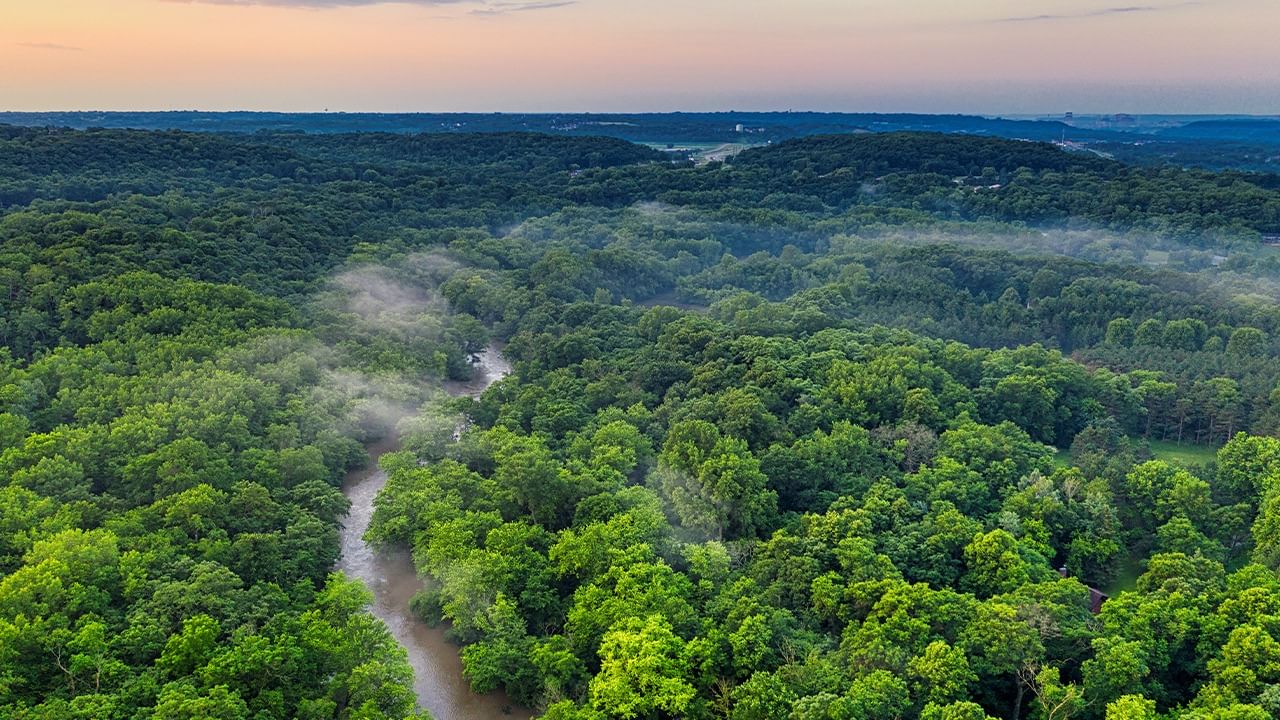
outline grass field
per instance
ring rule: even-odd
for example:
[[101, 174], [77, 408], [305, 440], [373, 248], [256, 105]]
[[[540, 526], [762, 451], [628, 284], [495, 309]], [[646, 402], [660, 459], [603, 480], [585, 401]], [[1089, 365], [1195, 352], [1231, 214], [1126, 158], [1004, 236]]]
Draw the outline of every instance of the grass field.
[[1071, 456], [1069, 449], [1055, 449], [1054, 462], [1057, 467], [1072, 467]]
[[1167, 441], [1153, 441], [1148, 444], [1156, 458], [1168, 462], [1184, 466], [1193, 465], [1203, 465], [1216, 460], [1217, 447]]
[[[1151, 450], [1156, 459], [1182, 466], [1195, 466], [1204, 465], [1216, 459], [1217, 447], [1167, 441], [1151, 440], [1149, 444]], [[1054, 456], [1054, 464], [1059, 467], [1068, 467], [1072, 465], [1069, 449], [1056, 449]]]
[[[1206, 446], [1170, 441], [1153, 441], [1148, 443], [1155, 458], [1184, 467], [1204, 465], [1216, 459], [1217, 446]], [[1121, 592], [1134, 589], [1137, 580], [1145, 568], [1145, 561], [1139, 558], [1126, 557], [1115, 579], [1102, 590], [1112, 597]], [[1054, 464], [1060, 467], [1071, 467], [1071, 458], [1069, 450], [1057, 449], [1054, 454]]]
[[675, 150], [683, 150], [688, 152], [691, 159], [700, 164], [713, 161], [721, 161], [755, 145], [747, 143], [691, 142], [664, 143], [659, 142], [650, 142], [642, 144], [662, 151]]
[[1164, 265], [1168, 264], [1170, 255], [1168, 251], [1156, 250], [1148, 250], [1144, 257], [1144, 262], [1149, 265]]
[[1134, 589], [1138, 578], [1145, 572], [1145, 561], [1141, 559], [1127, 558], [1122, 562], [1121, 567], [1115, 579], [1109, 584], [1101, 589], [1110, 596], [1114, 596], [1122, 592]]

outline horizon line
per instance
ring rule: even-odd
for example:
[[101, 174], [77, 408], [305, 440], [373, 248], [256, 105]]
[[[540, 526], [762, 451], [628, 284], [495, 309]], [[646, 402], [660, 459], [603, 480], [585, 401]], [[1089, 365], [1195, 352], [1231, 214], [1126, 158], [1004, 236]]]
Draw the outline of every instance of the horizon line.
[[886, 110], [753, 109], [734, 108], [705, 110], [476, 110], [304, 110], [167, 108], [163, 109], [50, 109], [30, 110], [0, 109], [0, 115], [94, 114], [232, 114], [311, 115], [489, 115], [522, 115], [543, 116], [566, 115], [645, 115], [772, 114], [863, 115], [908, 115], [946, 117], [976, 117], [989, 119], [1034, 117], [1064, 119], [1069, 112], [1075, 118], [1125, 115], [1136, 117], [1174, 116], [1179, 117], [1217, 117], [1280, 118], [1280, 111], [1272, 113], [1216, 111], [1175, 112], [1171, 111], [1139, 112], [1120, 110], [1096, 111], [1080, 111], [1060, 110], [1040, 112], [982, 112]]

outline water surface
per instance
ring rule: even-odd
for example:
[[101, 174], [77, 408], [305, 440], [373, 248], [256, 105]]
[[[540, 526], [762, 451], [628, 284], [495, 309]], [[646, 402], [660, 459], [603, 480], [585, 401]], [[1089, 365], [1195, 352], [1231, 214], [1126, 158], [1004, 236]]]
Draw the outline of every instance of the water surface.
[[[348, 475], [342, 490], [352, 505], [341, 532], [341, 555], [336, 567], [348, 576], [362, 581], [375, 595], [371, 612], [386, 624], [397, 641], [406, 648], [414, 674], [414, 687], [420, 708], [428, 711], [437, 720], [501, 720], [529, 718], [530, 712], [516, 706], [504, 693], [474, 694], [463, 674], [458, 647], [446, 639], [442, 628], [433, 628], [420, 621], [409, 609], [410, 600], [423, 586], [406, 551], [376, 551], [362, 540], [373, 514], [373, 500], [388, 480], [386, 473], [377, 468], [377, 460], [382, 454], [397, 449], [398, 441], [391, 439], [368, 448], [371, 464]], [[479, 355], [474, 379], [466, 383], [450, 383], [447, 388], [451, 394], [475, 397], [510, 372], [510, 367], [500, 355], [497, 347], [492, 346]]]

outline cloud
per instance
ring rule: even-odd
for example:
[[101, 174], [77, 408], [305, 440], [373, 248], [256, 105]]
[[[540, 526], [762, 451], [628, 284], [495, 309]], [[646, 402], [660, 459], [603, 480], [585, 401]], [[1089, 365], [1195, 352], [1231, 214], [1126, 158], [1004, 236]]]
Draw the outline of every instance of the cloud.
[[85, 49], [80, 47], [48, 42], [19, 42], [17, 45], [28, 48], [55, 51], [79, 52]]
[[991, 21], [998, 23], [1020, 23], [1080, 19], [1166, 11], [1200, 4], [1199, 0], [1160, 5], [1141, 5], [1112, 7], [1074, 13], [1045, 14], [1026, 16], [1017, 16], [1001, 18]]
[[504, 2], [494, 3], [482, 8], [472, 9], [469, 14], [479, 16], [497, 16], [517, 12], [532, 11], [558, 8], [576, 4], [577, 0], [554, 0], [546, 2]]

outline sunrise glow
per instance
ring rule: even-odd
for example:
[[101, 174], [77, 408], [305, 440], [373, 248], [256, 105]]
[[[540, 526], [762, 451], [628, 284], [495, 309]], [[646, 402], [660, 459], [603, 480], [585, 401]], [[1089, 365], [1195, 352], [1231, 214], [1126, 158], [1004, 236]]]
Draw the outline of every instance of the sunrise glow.
[[41, 0], [0, 2], [0, 95], [6, 109], [216, 109], [458, 111], [785, 109], [1011, 113], [1055, 110], [1157, 112], [1280, 112], [1280, 66], [1276, 42], [1280, 5], [1274, 0], [1152, 0], [1139, 6], [1107, 0], [910, 0], [890, 3], [884, 0], [586, 0], [547, 2], [449, 0], [392, 3], [367, 0]]

